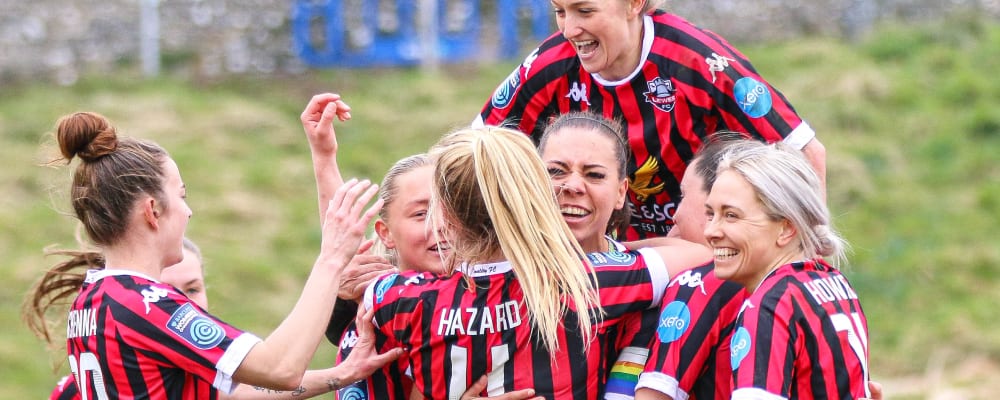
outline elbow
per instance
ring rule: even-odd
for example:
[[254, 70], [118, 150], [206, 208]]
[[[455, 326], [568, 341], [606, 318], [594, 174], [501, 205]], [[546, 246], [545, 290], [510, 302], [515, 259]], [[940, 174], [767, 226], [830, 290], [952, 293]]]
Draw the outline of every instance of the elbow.
[[281, 372], [275, 371], [271, 378], [273, 378], [274, 390], [293, 391], [301, 387], [304, 371], [299, 370], [297, 373], [293, 371], [287, 371]]

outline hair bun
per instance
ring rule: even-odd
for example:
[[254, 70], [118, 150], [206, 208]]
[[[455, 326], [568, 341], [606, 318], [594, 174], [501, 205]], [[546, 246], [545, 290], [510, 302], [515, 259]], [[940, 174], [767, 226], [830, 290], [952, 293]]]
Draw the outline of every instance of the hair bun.
[[67, 160], [71, 160], [76, 155], [86, 162], [92, 162], [114, 151], [118, 144], [117, 136], [115, 127], [111, 125], [110, 121], [102, 115], [90, 112], [78, 112], [61, 118], [58, 123], [56, 134], [61, 153]]

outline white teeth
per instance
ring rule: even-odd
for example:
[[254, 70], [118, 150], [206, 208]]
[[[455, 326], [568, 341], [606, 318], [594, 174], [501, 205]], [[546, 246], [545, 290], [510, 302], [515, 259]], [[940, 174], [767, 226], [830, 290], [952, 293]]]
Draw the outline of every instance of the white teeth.
[[589, 214], [589, 211], [578, 207], [570, 206], [565, 206], [560, 209], [562, 214], [570, 215], [575, 216], [584, 216]]
[[579, 52], [586, 52], [594, 50], [596, 48], [597, 42], [594, 40], [590, 40], [586, 41], [575, 41], [574, 44]]
[[728, 248], [715, 248], [714, 251], [714, 256], [717, 258], [723, 258], [735, 256], [738, 252], [737, 250]]

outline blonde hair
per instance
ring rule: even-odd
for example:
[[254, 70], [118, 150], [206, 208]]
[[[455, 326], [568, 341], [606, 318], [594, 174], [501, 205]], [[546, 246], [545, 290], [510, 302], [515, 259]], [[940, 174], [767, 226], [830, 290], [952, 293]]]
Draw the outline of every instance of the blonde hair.
[[522, 289], [533, 332], [550, 352], [559, 351], [559, 326], [570, 308], [567, 302], [571, 301], [578, 313], [578, 328], [585, 343], [590, 343], [594, 337], [593, 326], [603, 315], [595, 285], [588, 273], [593, 268], [581, 268], [587, 263], [585, 255], [560, 214], [546, 169], [529, 137], [512, 129], [490, 126], [463, 128], [444, 137], [431, 149], [430, 154], [435, 164], [432, 210], [441, 210], [452, 234], [452, 257], [445, 270], [454, 271], [460, 261], [471, 264], [495, 261], [488, 259], [500, 253], [509, 261]]
[[[432, 165], [431, 159], [424, 152], [406, 157], [397, 161], [386, 173], [380, 186], [378, 194], [380, 199], [383, 200], [383, 205], [379, 212], [379, 218], [387, 225], [391, 223], [388, 218], [388, 210], [390, 206], [399, 196], [399, 186], [398, 181], [399, 177], [418, 168]], [[389, 249], [377, 234], [372, 234], [375, 240], [370, 253], [382, 256], [388, 260], [392, 265], [399, 266], [399, 258], [395, 249]]]
[[833, 267], [838, 268], [845, 263], [848, 242], [833, 229], [830, 213], [823, 198], [819, 177], [800, 151], [780, 142], [770, 145], [747, 139], [729, 144], [720, 159], [717, 174], [729, 169], [741, 175], [754, 189], [756, 196], [766, 209], [770, 218], [777, 221], [786, 220], [796, 228], [800, 249], [807, 258], [825, 257]]

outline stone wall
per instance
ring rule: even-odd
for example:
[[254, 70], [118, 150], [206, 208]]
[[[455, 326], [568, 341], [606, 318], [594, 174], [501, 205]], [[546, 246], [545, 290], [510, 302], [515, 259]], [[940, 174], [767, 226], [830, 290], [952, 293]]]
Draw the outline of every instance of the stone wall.
[[[45, 80], [72, 85], [82, 74], [102, 74], [140, 71], [140, 4], [154, 0], [0, 0], [0, 83], [21, 80]], [[293, 5], [299, 0], [161, 0], [158, 4], [160, 33], [159, 47], [163, 68], [174, 74], [203, 77], [248, 73], [263, 74], [295, 74], [310, 68], [294, 53], [290, 31]], [[920, 19], [933, 17], [964, 7], [995, 16], [1000, 15], [1000, 0], [770, 0], [719, 0], [687, 1], [665, 0], [667, 8], [726, 37], [749, 41], [781, 40], [800, 35], [831, 35], [849, 38], [861, 34], [877, 21], [886, 18]], [[481, 0], [484, 19], [492, 15], [492, 1]], [[380, 4], [390, 3], [394, 0], [380, 0]], [[322, 3], [326, 0], [309, 0], [313, 3]]]

